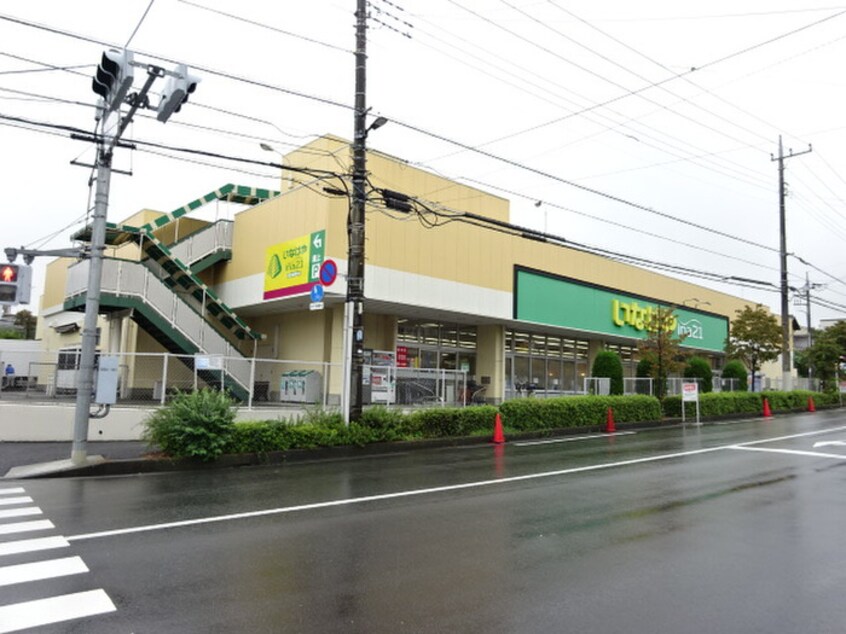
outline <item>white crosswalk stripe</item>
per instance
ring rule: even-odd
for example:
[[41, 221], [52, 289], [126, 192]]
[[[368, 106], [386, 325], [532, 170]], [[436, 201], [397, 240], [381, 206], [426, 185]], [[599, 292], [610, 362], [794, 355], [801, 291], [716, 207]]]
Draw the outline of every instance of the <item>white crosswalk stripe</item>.
[[54, 527], [53, 523], [48, 520], [33, 520], [35, 521], [15, 522], [17, 523], [0, 524], [0, 535], [14, 534], [14, 533], [53, 529]]
[[8, 509], [0, 510], [0, 519], [37, 515], [41, 515], [42, 513], [41, 509], [37, 507], [24, 507], [26, 508]]
[[116, 607], [106, 593], [101, 589], [82, 592], [26, 602], [0, 607], [0, 634], [5, 634], [29, 628], [107, 613], [116, 611]]
[[17, 504], [30, 503], [33, 501], [31, 497], [27, 496], [19, 496], [17, 497], [0, 497], [0, 506], [9, 506]]
[[88, 568], [80, 558], [75, 556], [64, 558], [0, 567], [0, 587], [13, 584], [53, 578], [88, 572]]
[[0, 556], [18, 554], [60, 548], [69, 547], [69, 543], [64, 537], [58, 536], [45, 537], [13, 541], [0, 543]]
[[[55, 530], [54, 524], [46, 519], [19, 521], [14, 519], [44, 514], [41, 509], [32, 505], [32, 500], [22, 487], [0, 488], [0, 514], [0, 564], [5, 557], [18, 556], [11, 561], [21, 562], [21, 554], [27, 559], [42, 559], [7, 565], [0, 565], [0, 588], [9, 587], [19, 584], [27, 584], [29, 596], [38, 596], [39, 582], [46, 583], [53, 579], [82, 575], [89, 572], [89, 568], [79, 556], [44, 559], [48, 551], [70, 547], [68, 540], [58, 535], [15, 537], [19, 534]], [[0, 606], [0, 634], [15, 632], [36, 627], [115, 612], [117, 608], [103, 589], [94, 589]], [[16, 508], [11, 507], [24, 504], [29, 505]], [[56, 585], [50, 587], [55, 591]]]

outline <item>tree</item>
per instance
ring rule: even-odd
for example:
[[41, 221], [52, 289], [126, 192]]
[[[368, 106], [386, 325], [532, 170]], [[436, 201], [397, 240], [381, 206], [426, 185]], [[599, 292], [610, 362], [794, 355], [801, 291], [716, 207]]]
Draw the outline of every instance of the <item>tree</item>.
[[813, 345], [804, 351], [803, 359], [813, 370], [814, 376], [823, 382], [824, 387], [828, 387], [837, 379], [838, 367], [841, 360], [846, 354], [846, 321], [839, 321], [834, 325], [816, 335]]
[[623, 370], [622, 364], [620, 358], [615, 352], [605, 350], [599, 352], [594, 361], [592, 369], [592, 377], [610, 378], [610, 395], [622, 395], [624, 391]]
[[644, 324], [648, 336], [637, 344], [640, 357], [651, 365], [651, 375], [655, 382], [655, 394], [660, 399], [666, 395], [667, 379], [671, 373], [678, 372], [683, 366], [684, 354], [680, 347], [686, 335], [678, 336], [676, 326], [677, 320], [672, 307], [659, 307], [649, 314]]
[[752, 374], [754, 387], [754, 378], [763, 363], [776, 359], [782, 350], [782, 332], [777, 317], [768, 312], [760, 303], [753, 308], [748, 305], [736, 311], [736, 317], [732, 322], [729, 336], [726, 342], [726, 352], [729, 357], [741, 360]]
[[696, 378], [700, 379], [699, 386], [702, 393], [708, 393], [713, 391], [713, 376], [710, 364], [705, 358], [694, 356], [687, 361], [683, 376], [686, 378]]
[[28, 310], [20, 310], [15, 315], [14, 324], [23, 329], [23, 339], [34, 339], [36, 329], [37, 317]]
[[730, 360], [724, 367], [721, 375], [723, 379], [737, 379], [737, 391], [748, 391], [747, 369], [740, 360]]

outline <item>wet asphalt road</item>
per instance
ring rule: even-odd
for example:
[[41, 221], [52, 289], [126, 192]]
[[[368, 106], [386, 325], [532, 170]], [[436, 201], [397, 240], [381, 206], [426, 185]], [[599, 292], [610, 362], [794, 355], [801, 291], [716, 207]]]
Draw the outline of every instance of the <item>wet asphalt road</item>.
[[843, 632], [846, 628], [846, 549], [842, 535], [846, 529], [846, 446], [813, 447], [818, 442], [846, 440], [846, 412], [830, 411], [761, 420], [543, 444], [471, 447], [262, 468], [85, 479], [2, 482], [0, 487], [21, 486], [43, 512], [71, 545], [61, 551], [2, 557], [0, 566], [73, 555], [81, 557], [91, 572], [2, 587], [0, 606], [101, 587], [116, 605], [116, 612], [40, 628], [38, 632], [205, 632], [579, 632], [612, 633]]

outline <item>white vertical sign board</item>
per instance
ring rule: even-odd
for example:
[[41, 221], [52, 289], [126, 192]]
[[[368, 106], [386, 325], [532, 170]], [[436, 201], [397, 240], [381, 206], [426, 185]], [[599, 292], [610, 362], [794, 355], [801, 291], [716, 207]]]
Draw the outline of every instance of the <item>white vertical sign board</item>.
[[682, 422], [685, 423], [685, 404], [688, 402], [696, 402], [696, 424], [700, 424], [699, 396], [698, 383], [694, 382], [682, 382]]

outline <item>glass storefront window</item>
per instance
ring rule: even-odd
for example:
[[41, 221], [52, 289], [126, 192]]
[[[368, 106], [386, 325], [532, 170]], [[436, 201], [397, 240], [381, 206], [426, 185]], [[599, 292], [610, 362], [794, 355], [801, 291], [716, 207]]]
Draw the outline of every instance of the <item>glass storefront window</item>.
[[425, 350], [421, 350], [420, 357], [420, 368], [434, 369], [438, 367], [438, 355], [437, 351], [433, 350], [427, 350], [423, 349]]
[[466, 372], [469, 378], [475, 376], [476, 372], [476, 359], [475, 355], [462, 352], [458, 356], [458, 364], [457, 369]]
[[397, 341], [405, 343], [414, 343], [418, 342], [418, 336], [416, 323], [405, 319], [398, 320], [397, 329]]
[[531, 382], [536, 385], [538, 389], [544, 390], [547, 389], [546, 382], [546, 358], [532, 358], [531, 363]]
[[575, 376], [575, 364], [571, 361], [565, 361], [562, 367], [562, 371], [561, 388], [563, 391], [570, 392], [576, 391]]
[[439, 324], [435, 323], [424, 323], [419, 325], [420, 333], [420, 342], [424, 344], [437, 346], [439, 343]]
[[440, 331], [440, 346], [448, 348], [454, 348], [458, 347], [458, 331], [457, 327], [448, 325], [442, 325]]
[[561, 368], [562, 362], [558, 359], [549, 358], [547, 361], [547, 390], [559, 391], [562, 389], [561, 384]]
[[553, 336], [547, 336], [547, 355], [550, 357], [560, 357], [562, 353], [562, 342], [561, 338]]
[[576, 344], [575, 340], [569, 339], [562, 339], [562, 355], [564, 358], [571, 359], [575, 358], [575, 348]]
[[587, 359], [589, 356], [589, 343], [586, 341], [576, 341], [576, 359]]
[[442, 369], [453, 370], [457, 369], [457, 353], [453, 352], [445, 352], [441, 354], [440, 363], [440, 368]]
[[459, 335], [459, 339], [458, 344], [460, 348], [476, 350], [477, 334], [475, 328], [465, 326], [460, 328]]
[[520, 384], [524, 384], [529, 382], [529, 358], [521, 356], [514, 358], [514, 368], [513, 377], [515, 385]]
[[530, 335], [527, 333], [514, 333], [514, 349], [515, 353], [519, 353], [528, 354], [530, 349], [529, 350], [529, 345]]
[[535, 334], [531, 336], [531, 343], [530, 347], [532, 355], [546, 356], [546, 337], [543, 335], [539, 335]]

